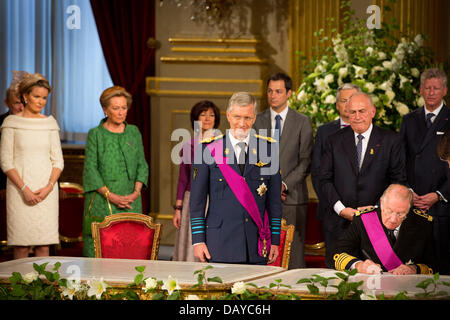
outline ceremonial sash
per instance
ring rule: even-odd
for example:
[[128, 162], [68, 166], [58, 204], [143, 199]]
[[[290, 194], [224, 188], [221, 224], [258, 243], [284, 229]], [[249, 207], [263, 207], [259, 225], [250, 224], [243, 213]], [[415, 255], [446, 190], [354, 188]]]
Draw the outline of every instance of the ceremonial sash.
[[374, 249], [378, 257], [385, 268], [389, 271], [398, 267], [402, 262], [397, 256], [393, 250], [389, 242], [378, 217], [376, 211], [361, 214], [361, 218], [369, 238]]
[[[227, 157], [223, 157], [223, 140], [221, 139], [207, 145], [214, 159], [229, 186], [239, 202], [248, 213], [258, 227], [259, 234], [258, 245], [258, 254], [263, 257], [266, 258], [271, 245], [271, 236], [269, 224], [269, 220], [267, 210], [265, 210], [264, 217], [264, 221], [262, 221], [256, 201], [249, 187], [242, 176], [240, 175], [232, 168], [227, 163]], [[220, 150], [220, 152], [216, 152], [216, 150]]]

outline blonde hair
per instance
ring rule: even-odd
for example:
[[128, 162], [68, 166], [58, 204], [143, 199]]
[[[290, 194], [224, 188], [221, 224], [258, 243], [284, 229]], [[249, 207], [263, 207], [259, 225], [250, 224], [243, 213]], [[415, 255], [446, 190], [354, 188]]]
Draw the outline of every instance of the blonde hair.
[[21, 101], [25, 106], [25, 100], [23, 96], [30, 93], [34, 87], [40, 87], [44, 88], [48, 90], [48, 94], [52, 90], [48, 81], [43, 75], [39, 73], [34, 73], [36, 74], [28, 74], [22, 79], [18, 85], [18, 93]]
[[120, 86], [114, 86], [104, 90], [100, 97], [100, 103], [103, 109], [105, 109], [109, 106], [110, 100], [111, 98], [116, 97], [125, 97], [127, 104], [128, 110], [131, 106], [132, 102], [132, 97], [130, 93], [124, 88]]

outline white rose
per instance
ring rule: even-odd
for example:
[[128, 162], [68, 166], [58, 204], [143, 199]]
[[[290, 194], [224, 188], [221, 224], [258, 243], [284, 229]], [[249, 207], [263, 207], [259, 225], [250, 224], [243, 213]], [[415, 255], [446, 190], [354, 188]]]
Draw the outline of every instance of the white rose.
[[372, 93], [375, 89], [375, 85], [373, 83], [369, 82], [367, 82], [364, 86], [368, 91], [368, 93]]
[[379, 100], [378, 96], [374, 94], [371, 94], [370, 96], [372, 100], [373, 104], [376, 104]]
[[416, 101], [418, 107], [421, 107], [425, 105], [425, 101], [423, 97], [421, 95]]
[[338, 73], [339, 77], [342, 78], [346, 77], [348, 74], [348, 68], [346, 67], [341, 67], [343, 68], [339, 68]]
[[383, 62], [382, 64], [385, 69], [391, 70], [392, 68], [392, 62], [388, 61], [383, 61]]
[[386, 55], [384, 52], [378, 52], [378, 56], [379, 60], [383, 60], [386, 59], [387, 56]]
[[324, 81], [328, 84], [333, 82], [334, 81], [334, 77], [333, 74], [327, 74], [325, 77]]
[[156, 289], [157, 285], [157, 280], [154, 278], [149, 278], [144, 280], [145, 286], [142, 288], [146, 291]]
[[386, 94], [389, 99], [388, 105], [389, 104], [393, 101], [393, 100], [395, 97], [395, 93], [393, 91], [389, 90], [385, 92], [387, 93]]
[[400, 74], [399, 73], [400, 81], [400, 88], [404, 88], [403, 87], [406, 82], [411, 82], [411, 80]]
[[397, 110], [401, 116], [403, 116], [409, 113], [409, 108], [404, 104], [400, 102], [394, 102], [394, 104]]
[[391, 90], [391, 86], [390, 81], [387, 81], [383, 82], [380, 86], [379, 84], [378, 88], [385, 91]]
[[324, 103], [327, 104], [332, 104], [336, 103], [336, 97], [332, 95], [328, 95], [325, 99]]
[[299, 101], [304, 103], [305, 102], [307, 101], [307, 93], [303, 90], [301, 90], [297, 96], [297, 100], [299, 100]]
[[418, 69], [416, 68], [411, 68], [410, 73], [411, 71], [412, 76], [417, 78], [418, 76], [419, 78], [420, 73]]
[[328, 89], [328, 85], [325, 81], [325, 80], [321, 78], [317, 78], [314, 83], [314, 84], [319, 92], [324, 92]]
[[316, 103], [314, 101], [311, 105], [313, 115], [314, 113], [315, 115], [318, 111], [318, 107]]
[[420, 48], [423, 44], [423, 39], [421, 35], [422, 34], [418, 34], [414, 39], [414, 41]]
[[356, 65], [353, 65], [353, 66], [355, 70], [355, 76], [360, 78], [364, 78], [363, 77], [367, 72], [368, 71], [364, 68]]
[[366, 54], [370, 55], [369, 56], [373, 54], [374, 50], [372, 47], [368, 47], [366, 50]]
[[234, 294], [242, 294], [246, 291], [247, 287], [247, 285], [243, 282], [242, 281], [234, 283], [231, 289], [231, 292]]
[[35, 271], [32, 271], [32, 272], [25, 274], [23, 278], [24, 281], [29, 284], [30, 283], [38, 279], [39, 275], [39, 273]]

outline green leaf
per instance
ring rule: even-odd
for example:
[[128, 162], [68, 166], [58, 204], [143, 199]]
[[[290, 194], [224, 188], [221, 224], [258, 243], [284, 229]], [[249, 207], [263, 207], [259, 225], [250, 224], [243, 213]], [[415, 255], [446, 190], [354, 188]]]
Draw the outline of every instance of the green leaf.
[[56, 262], [54, 266], [53, 271], [58, 271], [61, 266], [61, 263], [60, 262]]
[[334, 273], [340, 278], [343, 280], [347, 280], [348, 278], [349, 277], [345, 274], [338, 272]]
[[313, 282], [309, 279], [307, 278], [303, 278], [297, 281], [297, 284], [307, 283], [311, 283]]
[[311, 294], [319, 294], [319, 288], [317, 286], [310, 284], [307, 285], [307, 286]]
[[138, 266], [134, 268], [136, 269], [135, 270], [141, 273], [143, 273], [145, 270], [146, 266]]
[[131, 290], [127, 290], [125, 293], [125, 297], [129, 300], [140, 300], [139, 296], [138, 295], [135, 291]]
[[223, 283], [221, 278], [219, 277], [214, 277], [206, 279], [209, 281], [207, 282], [210, 282]]
[[137, 286], [139, 286], [143, 280], [144, 276], [143, 274], [139, 274], [135, 276], [134, 280], [134, 284]]

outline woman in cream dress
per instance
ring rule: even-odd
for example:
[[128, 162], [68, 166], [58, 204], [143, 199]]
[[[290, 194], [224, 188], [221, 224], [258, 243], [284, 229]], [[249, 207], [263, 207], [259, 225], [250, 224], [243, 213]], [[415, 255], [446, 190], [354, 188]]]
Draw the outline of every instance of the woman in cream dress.
[[10, 115], [5, 119], [1, 128], [1, 135], [0, 152], [2, 169], [8, 177], [6, 190], [7, 212], [7, 242], [9, 246], [14, 246], [14, 259], [27, 257], [31, 245], [35, 247], [35, 256], [49, 256], [49, 245], [59, 243], [58, 224], [58, 192], [57, 181], [63, 168], [63, 161], [58, 124], [52, 116], [47, 117], [41, 113], [51, 89], [47, 80], [41, 74], [28, 74], [19, 84], [18, 88], [20, 97], [25, 109], [17, 115]]

